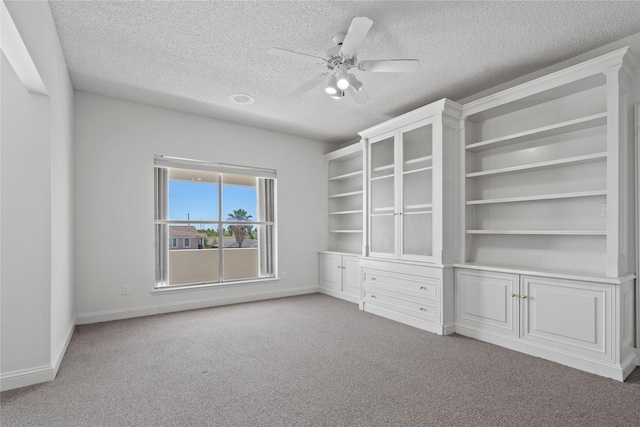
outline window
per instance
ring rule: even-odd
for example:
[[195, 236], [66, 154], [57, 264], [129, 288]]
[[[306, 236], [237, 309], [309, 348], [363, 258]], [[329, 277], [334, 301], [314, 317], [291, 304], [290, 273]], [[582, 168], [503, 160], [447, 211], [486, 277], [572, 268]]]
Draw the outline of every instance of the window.
[[154, 172], [155, 179], [156, 277], [156, 288], [263, 280], [276, 277], [276, 226], [275, 215], [276, 171], [161, 156], [156, 156]]

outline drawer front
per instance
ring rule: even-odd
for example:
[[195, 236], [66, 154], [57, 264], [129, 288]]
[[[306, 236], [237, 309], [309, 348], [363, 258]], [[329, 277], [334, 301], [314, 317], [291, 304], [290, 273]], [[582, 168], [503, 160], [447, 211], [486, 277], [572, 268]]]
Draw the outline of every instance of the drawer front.
[[441, 297], [441, 283], [439, 279], [416, 276], [389, 273], [365, 269], [363, 272], [363, 280], [364, 286], [368, 287], [372, 286], [394, 292], [400, 293], [414, 297], [422, 298], [434, 301], [440, 301]]
[[365, 304], [370, 304], [375, 305], [407, 315], [431, 322], [436, 323], [440, 323], [439, 305], [426, 301], [411, 301], [402, 297], [401, 295], [382, 292], [370, 289], [364, 289], [364, 296]]

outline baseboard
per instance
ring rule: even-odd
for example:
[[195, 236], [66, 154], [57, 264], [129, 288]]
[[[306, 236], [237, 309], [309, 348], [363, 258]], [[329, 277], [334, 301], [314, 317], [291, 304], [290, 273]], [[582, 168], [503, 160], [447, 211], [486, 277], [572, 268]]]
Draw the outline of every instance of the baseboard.
[[638, 359], [634, 353], [619, 365], [612, 363], [608, 363], [593, 359], [589, 359], [575, 355], [571, 355], [545, 348], [539, 347], [510, 338], [496, 335], [458, 324], [456, 326], [456, 333], [506, 348], [512, 350], [538, 357], [573, 368], [619, 381], [623, 382], [635, 367]]
[[112, 310], [90, 313], [80, 314], [76, 316], [76, 325], [80, 325], [153, 315], [174, 312], [240, 303], [249, 302], [307, 294], [318, 292], [318, 286], [306, 287], [293, 288], [282, 290], [272, 290], [261, 292], [257, 292], [236, 296], [212, 298], [144, 306], [131, 308]]
[[319, 291], [319, 292], [326, 295], [340, 299], [357, 304], [359, 304], [360, 300], [361, 299], [357, 296], [350, 295], [343, 292], [325, 288], [320, 286]]
[[54, 377], [56, 376], [62, 361], [70, 342], [75, 329], [75, 323], [72, 323], [68, 331], [64, 342], [57, 353], [57, 354], [53, 355], [52, 366], [54, 370]]
[[55, 372], [52, 365], [45, 365], [37, 367], [3, 373], [0, 377], [0, 391], [4, 391], [37, 384], [53, 380], [55, 376]]

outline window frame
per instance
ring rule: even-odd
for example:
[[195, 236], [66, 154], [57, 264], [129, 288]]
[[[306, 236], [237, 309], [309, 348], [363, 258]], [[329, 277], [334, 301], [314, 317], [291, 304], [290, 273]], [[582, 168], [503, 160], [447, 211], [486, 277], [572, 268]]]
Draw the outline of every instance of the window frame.
[[[155, 186], [154, 197], [155, 211], [154, 222], [156, 229], [156, 281], [153, 292], [186, 290], [194, 288], [215, 287], [279, 280], [278, 269], [277, 220], [277, 174], [275, 170], [203, 161], [159, 155], [154, 155], [154, 182]], [[267, 274], [262, 276], [260, 267], [257, 277], [238, 279], [224, 279], [224, 247], [220, 244], [219, 253], [218, 281], [177, 284], [169, 284], [169, 250], [170, 246], [169, 225], [216, 225], [219, 233], [223, 231], [223, 224], [238, 224], [251, 225], [257, 228], [261, 226], [268, 232], [259, 242], [259, 259]], [[218, 205], [219, 213], [217, 220], [204, 221], [182, 220], [171, 220], [168, 216], [169, 197], [168, 192], [169, 175], [168, 170], [173, 168], [218, 173], [219, 177]], [[224, 180], [224, 174], [244, 175], [264, 179], [256, 181], [264, 183], [264, 199], [261, 203], [259, 196], [257, 201], [263, 208], [264, 220], [240, 222], [224, 219], [222, 213], [223, 206], [222, 199]], [[192, 250], [192, 246], [184, 246]], [[258, 184], [255, 191], [259, 191]], [[203, 244], [205, 239], [201, 237]]]

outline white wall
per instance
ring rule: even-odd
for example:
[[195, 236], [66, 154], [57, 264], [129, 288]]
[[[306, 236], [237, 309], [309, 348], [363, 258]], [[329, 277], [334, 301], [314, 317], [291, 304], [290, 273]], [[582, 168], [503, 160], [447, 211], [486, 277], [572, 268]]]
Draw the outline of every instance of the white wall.
[[[326, 143], [208, 118], [77, 91], [75, 95], [76, 271], [76, 309], [79, 323], [84, 323], [235, 302], [313, 292], [317, 291], [317, 252], [325, 247], [325, 231], [323, 227], [326, 212], [323, 153], [330, 149]], [[220, 287], [194, 291], [154, 293], [154, 199], [153, 162], [155, 154], [174, 156], [217, 162], [276, 169], [278, 174], [277, 195], [279, 265], [282, 280], [265, 283]], [[126, 283], [130, 288], [130, 295], [122, 295], [122, 287]]]
[[2, 61], [2, 138], [1, 197], [2, 269], [1, 273], [2, 323], [1, 377], [3, 389], [53, 378], [72, 332], [75, 318], [73, 310], [73, 169], [72, 113], [73, 91], [48, 2], [8, 2], [7, 7], [50, 96], [30, 94], [22, 85], [3, 54]]

